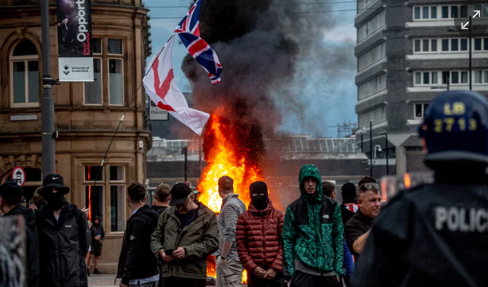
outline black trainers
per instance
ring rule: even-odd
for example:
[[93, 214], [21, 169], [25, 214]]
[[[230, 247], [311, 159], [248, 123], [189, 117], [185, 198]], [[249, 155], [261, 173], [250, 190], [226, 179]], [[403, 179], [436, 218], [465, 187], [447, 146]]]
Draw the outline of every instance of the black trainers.
[[90, 276], [90, 270], [91, 269], [87, 268], [87, 276]]
[[97, 268], [95, 268], [93, 274], [103, 274], [99, 272]]

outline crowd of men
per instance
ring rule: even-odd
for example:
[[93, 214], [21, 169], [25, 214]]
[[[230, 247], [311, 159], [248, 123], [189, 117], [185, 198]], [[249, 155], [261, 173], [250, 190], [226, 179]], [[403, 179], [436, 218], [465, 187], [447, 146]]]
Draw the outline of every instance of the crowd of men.
[[[145, 287], [168, 286], [206, 287], [208, 257], [213, 254], [217, 259], [217, 287], [241, 287], [243, 269], [247, 269], [249, 287], [408, 286], [485, 286], [488, 282], [488, 273], [484, 271], [486, 259], [482, 251], [488, 236], [488, 188], [486, 170], [488, 166], [488, 103], [485, 98], [473, 92], [455, 91], [445, 93], [433, 101], [418, 132], [427, 152], [425, 164], [435, 171], [435, 182], [400, 191], [385, 203], [381, 201], [380, 185], [374, 178], [364, 177], [358, 184], [346, 183], [341, 187], [342, 205], [337, 202], [337, 192], [333, 183], [323, 180], [317, 166], [309, 164], [302, 167], [298, 176], [300, 196], [287, 207], [284, 214], [273, 206], [266, 183], [258, 180], [249, 186], [250, 203], [247, 207], [234, 192], [233, 178], [222, 176], [217, 183], [222, 205], [218, 216], [196, 198], [187, 184], [161, 185], [157, 188], [154, 207], [146, 206], [147, 192], [143, 184], [133, 183], [127, 189], [127, 200], [131, 213], [124, 236], [116, 278], [121, 278], [119, 285]], [[69, 192], [60, 175], [47, 175], [38, 193], [48, 202], [35, 213], [22, 206], [22, 189], [13, 181], [8, 181], [0, 187], [0, 208], [4, 216], [24, 215], [27, 227], [28, 286], [87, 286], [85, 256], [88, 250], [87, 220], [84, 212], [66, 201], [64, 195]]]

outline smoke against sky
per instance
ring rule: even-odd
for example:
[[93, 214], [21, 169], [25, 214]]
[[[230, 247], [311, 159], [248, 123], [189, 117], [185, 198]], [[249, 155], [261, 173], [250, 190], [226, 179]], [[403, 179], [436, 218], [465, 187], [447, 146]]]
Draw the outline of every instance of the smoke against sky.
[[[258, 91], [251, 103], [260, 107], [254, 110], [258, 119], [281, 122], [279, 130], [292, 134], [305, 133], [317, 136], [336, 136], [335, 129], [329, 127], [343, 121], [356, 122], [357, 118], [354, 111], [354, 105], [356, 101], [356, 89], [354, 82], [356, 60], [353, 53], [355, 38], [355, 30], [353, 26], [354, 12], [320, 13], [308, 13], [290, 14], [295, 12], [342, 10], [355, 8], [355, 4], [297, 5], [295, 1], [285, 5], [281, 1], [279, 5], [270, 5], [272, 12], [265, 13], [266, 17], [256, 18], [256, 25], [260, 25], [262, 29], [245, 30], [242, 37], [235, 38], [233, 45], [226, 45], [206, 36], [204, 23], [202, 23], [202, 37], [209, 42], [221, 58], [223, 66], [222, 82], [212, 87], [202, 68], [197, 66], [206, 83], [203, 89], [229, 89], [226, 78], [232, 71], [236, 64], [257, 60], [249, 51], [253, 51], [259, 58], [252, 70], [239, 75], [247, 85], [239, 88], [241, 93], [249, 94]], [[151, 9], [152, 40], [154, 53], [163, 45], [187, 10], [191, 2], [172, 0], [164, 1], [166, 6], [181, 6], [174, 9], [150, 8], [159, 5], [160, 1], [146, 0], [145, 5]], [[191, 87], [177, 64], [181, 62], [187, 52], [183, 45], [175, 45], [174, 54], [175, 74], [178, 84], [183, 91], [190, 92]], [[276, 44], [281, 42], [276, 38], [279, 33], [289, 38], [283, 44], [293, 52], [279, 53]], [[268, 114], [261, 112], [272, 106], [278, 107], [281, 117], [273, 114]], [[241, 17], [233, 29], [243, 29], [249, 18]], [[202, 9], [213, 2], [219, 5], [235, 1], [204, 0]], [[265, 89], [267, 94], [267, 101], [260, 100], [259, 93]], [[226, 54], [235, 53], [232, 62], [225, 62]], [[259, 1], [262, 10], [266, 10], [269, 1]], [[273, 24], [276, 33], [267, 33], [266, 28], [273, 29]], [[250, 44], [254, 42], [262, 44], [259, 48]], [[154, 19], [168, 16], [169, 19]], [[253, 79], [257, 79], [256, 84], [252, 85]], [[261, 85], [270, 85], [266, 89]], [[278, 20], [280, 25], [275, 25]]]

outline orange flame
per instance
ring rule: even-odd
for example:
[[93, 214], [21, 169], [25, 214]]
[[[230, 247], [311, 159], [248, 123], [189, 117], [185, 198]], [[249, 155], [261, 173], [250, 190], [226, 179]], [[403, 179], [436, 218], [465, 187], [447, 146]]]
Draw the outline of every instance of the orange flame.
[[222, 200], [218, 192], [218, 179], [225, 175], [231, 177], [234, 181], [234, 192], [240, 195], [239, 198], [248, 206], [250, 201], [249, 192], [249, 185], [255, 181], [263, 180], [261, 168], [248, 162], [247, 158], [238, 158], [238, 148], [234, 133], [232, 127], [222, 122], [222, 118], [218, 115], [224, 111], [221, 107], [210, 118], [207, 125], [207, 129], [204, 134], [204, 140], [213, 139], [214, 146], [212, 146], [212, 150], [206, 156], [206, 160], [208, 164], [202, 173], [197, 189], [201, 194], [198, 199], [213, 211], [217, 213], [220, 211]]
[[[207, 128], [203, 135], [204, 141], [208, 141], [212, 144], [211, 149], [206, 151], [205, 159], [208, 164], [202, 173], [197, 189], [200, 193], [199, 200], [213, 211], [218, 214], [223, 203], [218, 191], [218, 182], [219, 178], [225, 175], [231, 177], [234, 181], [234, 191], [247, 206], [250, 202], [249, 187], [251, 183], [264, 179], [261, 168], [255, 163], [244, 157], [240, 157], [238, 137], [243, 136], [235, 134], [235, 129], [230, 124], [226, 123], [220, 115], [224, 112], [224, 108], [219, 108], [211, 116], [207, 124]], [[216, 264], [214, 256], [209, 256], [207, 263], [207, 276], [216, 277]], [[242, 274], [242, 283], [247, 284], [248, 278], [246, 269]]]

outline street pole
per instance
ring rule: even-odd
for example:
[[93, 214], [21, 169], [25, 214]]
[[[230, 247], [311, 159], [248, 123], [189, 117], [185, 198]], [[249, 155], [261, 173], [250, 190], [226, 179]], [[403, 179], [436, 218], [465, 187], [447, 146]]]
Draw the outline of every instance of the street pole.
[[385, 131], [385, 148], [386, 164], [386, 172], [388, 176], [389, 174], [389, 168], [388, 151], [388, 135]]
[[469, 19], [469, 88], [471, 92], [472, 90], [472, 25], [472, 16], [470, 16]]
[[49, 0], [41, 0], [42, 41], [43, 85], [42, 116], [42, 171], [44, 176], [55, 173], [55, 150], [54, 127], [54, 100], [51, 95], [51, 90], [53, 83], [50, 73], [51, 73], [50, 56], [50, 37], [49, 33], [50, 27]]
[[373, 177], [373, 142], [372, 125], [372, 121], [370, 121], [370, 176]]
[[187, 182], [187, 157], [188, 151], [187, 153], [188, 147], [184, 147], [183, 149], [184, 153], [184, 180], [186, 184]]

